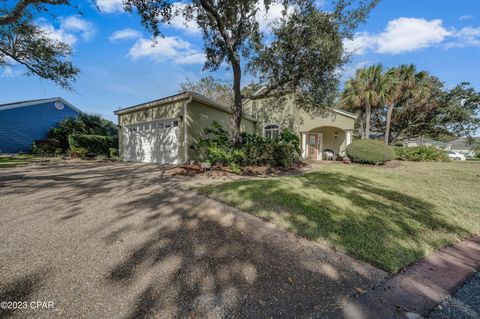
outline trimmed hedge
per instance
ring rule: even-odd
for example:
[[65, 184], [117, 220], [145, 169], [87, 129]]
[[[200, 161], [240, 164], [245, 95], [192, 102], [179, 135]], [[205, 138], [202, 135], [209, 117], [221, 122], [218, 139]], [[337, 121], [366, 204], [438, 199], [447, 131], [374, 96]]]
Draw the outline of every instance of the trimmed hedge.
[[118, 149], [118, 139], [113, 137], [97, 135], [77, 134], [71, 134], [68, 138], [70, 149], [74, 149], [83, 148], [87, 150], [87, 155], [90, 156], [104, 155], [109, 156], [111, 152], [110, 151], [111, 147], [112, 148]]
[[388, 161], [392, 160], [396, 158], [396, 154], [390, 146], [386, 145], [381, 142], [373, 140], [356, 140], [346, 147], [346, 152], [351, 161], [356, 163], [369, 164], [383, 164]]
[[418, 146], [416, 147], [395, 147], [394, 149], [398, 159], [404, 161], [423, 161], [427, 162], [444, 161], [449, 161], [449, 159], [444, 151], [437, 148], [433, 146]]

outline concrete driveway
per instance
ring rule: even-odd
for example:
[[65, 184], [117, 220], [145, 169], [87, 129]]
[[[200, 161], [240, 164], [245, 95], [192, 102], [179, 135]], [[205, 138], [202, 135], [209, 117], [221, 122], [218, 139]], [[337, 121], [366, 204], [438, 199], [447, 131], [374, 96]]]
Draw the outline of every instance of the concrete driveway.
[[187, 188], [198, 181], [193, 177], [172, 176], [171, 170], [154, 165], [115, 163], [69, 163], [53, 166], [34, 166], [0, 170], [0, 301], [25, 302], [16, 309], [10, 304], [0, 310], [0, 317], [82, 317], [86, 318], [189, 317], [238, 317], [242, 318], [277, 317], [311, 317], [336, 307], [358, 291], [367, 289], [386, 277], [386, 273], [371, 266], [334, 251], [323, 245], [298, 238], [254, 217], [199, 195]]

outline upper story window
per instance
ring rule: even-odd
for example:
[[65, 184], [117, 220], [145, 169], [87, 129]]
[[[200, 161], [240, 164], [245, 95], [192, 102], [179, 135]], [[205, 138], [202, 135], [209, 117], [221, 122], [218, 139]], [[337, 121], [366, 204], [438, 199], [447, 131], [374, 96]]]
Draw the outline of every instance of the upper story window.
[[273, 124], [269, 124], [264, 127], [264, 137], [273, 139], [278, 137], [280, 133], [280, 129], [279, 125]]

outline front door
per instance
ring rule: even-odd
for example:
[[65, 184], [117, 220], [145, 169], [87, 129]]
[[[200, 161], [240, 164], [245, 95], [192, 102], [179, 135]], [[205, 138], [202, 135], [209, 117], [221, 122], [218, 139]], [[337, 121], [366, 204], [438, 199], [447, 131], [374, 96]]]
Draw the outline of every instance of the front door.
[[318, 149], [318, 135], [316, 134], [308, 134], [307, 138], [308, 150], [308, 158], [313, 159], [317, 159]]

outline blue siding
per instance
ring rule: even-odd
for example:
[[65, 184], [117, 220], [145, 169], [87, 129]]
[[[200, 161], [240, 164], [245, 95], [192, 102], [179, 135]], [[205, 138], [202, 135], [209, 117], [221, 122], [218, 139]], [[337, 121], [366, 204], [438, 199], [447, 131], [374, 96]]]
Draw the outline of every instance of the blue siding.
[[0, 153], [7, 153], [30, 152], [33, 140], [46, 139], [50, 128], [57, 126], [58, 122], [68, 117], [78, 117], [78, 112], [65, 105], [61, 111], [54, 107], [54, 102], [47, 103], [24, 107], [14, 108], [0, 111]]

